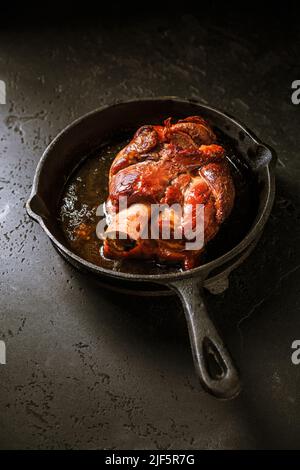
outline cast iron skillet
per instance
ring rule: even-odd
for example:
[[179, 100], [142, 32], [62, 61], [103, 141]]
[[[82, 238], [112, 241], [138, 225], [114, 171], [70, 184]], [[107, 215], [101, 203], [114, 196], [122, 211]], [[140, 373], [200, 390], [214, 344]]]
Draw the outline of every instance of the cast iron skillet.
[[[276, 158], [274, 153], [248, 130], [234, 119], [217, 110], [194, 101], [183, 100], [171, 96], [161, 98], [134, 100], [100, 108], [80, 118], [63, 130], [52, 142], [45, 151], [38, 164], [34, 179], [31, 195], [26, 206], [29, 215], [40, 224], [55, 246], [67, 260], [78, 268], [97, 276], [108, 286], [118, 289], [160, 295], [171, 289], [179, 295], [185, 312], [196, 371], [204, 388], [218, 398], [232, 398], [240, 392], [240, 383], [237, 371], [223, 342], [207, 313], [203, 300], [203, 287], [216, 288], [225, 287], [229, 273], [247, 257], [257, 242], [270, 213], [274, 197], [275, 184], [274, 173]], [[110, 142], [121, 129], [136, 129], [144, 124], [160, 122], [167, 117], [181, 118], [198, 114], [207, 119], [232, 140], [237, 151], [241, 154], [259, 181], [259, 202], [256, 217], [249, 232], [235, 247], [220, 257], [189, 271], [163, 274], [140, 275], [113, 271], [90, 263], [80, 257], [70, 250], [64, 237], [57, 216], [57, 210], [66, 181], [85, 156], [104, 143]], [[211, 360], [215, 361], [218, 371], [211, 367]]]

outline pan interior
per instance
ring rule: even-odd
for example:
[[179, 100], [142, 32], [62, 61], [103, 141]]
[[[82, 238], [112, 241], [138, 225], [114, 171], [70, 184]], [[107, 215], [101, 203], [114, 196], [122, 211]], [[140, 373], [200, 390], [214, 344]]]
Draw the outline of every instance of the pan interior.
[[[99, 218], [96, 214], [97, 207], [106, 200], [108, 193], [108, 174], [111, 163], [117, 153], [131, 138], [136, 129], [128, 128], [116, 134], [104, 145], [100, 145], [87, 154], [83, 153], [79, 159], [80, 163], [71, 173], [65, 185], [57, 206], [57, 218], [59, 222], [60, 237], [64, 245], [70, 249], [81, 258], [97, 266], [116, 272], [145, 275], [149, 274], [153, 275], [177, 273], [181, 271], [181, 267], [174, 265], [162, 265], [153, 261], [125, 260], [109, 260], [102, 255], [101, 242], [96, 234], [96, 228]], [[258, 212], [261, 189], [259, 174], [255, 172], [233, 139], [218, 127], [213, 127], [218, 137], [218, 142], [225, 147], [236, 189], [235, 206], [229, 218], [225, 221], [216, 237], [207, 245], [202, 262], [207, 263], [221, 256], [236, 246], [250, 231]], [[76, 235], [80, 226], [87, 227], [89, 231], [89, 239], [84, 239]]]

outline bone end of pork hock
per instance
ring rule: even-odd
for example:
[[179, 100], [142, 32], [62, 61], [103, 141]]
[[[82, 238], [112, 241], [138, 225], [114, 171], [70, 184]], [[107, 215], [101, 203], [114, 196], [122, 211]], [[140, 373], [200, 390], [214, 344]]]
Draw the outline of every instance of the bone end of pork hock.
[[140, 241], [142, 233], [147, 237], [148, 224], [151, 211], [150, 205], [144, 204], [134, 204], [127, 208], [122, 210], [118, 213], [113, 215], [111, 220], [105, 232], [104, 251], [104, 256], [112, 256], [119, 257], [134, 249]]

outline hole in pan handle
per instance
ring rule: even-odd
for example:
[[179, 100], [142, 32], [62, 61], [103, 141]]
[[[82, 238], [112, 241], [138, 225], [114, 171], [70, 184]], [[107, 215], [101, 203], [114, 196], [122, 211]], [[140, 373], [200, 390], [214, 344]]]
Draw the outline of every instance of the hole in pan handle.
[[182, 302], [187, 322], [196, 372], [204, 388], [215, 397], [223, 399], [231, 399], [237, 396], [241, 390], [241, 386], [238, 373], [226, 348], [222, 340], [213, 323], [209, 317], [202, 296], [202, 282], [198, 279], [189, 279], [176, 281], [169, 283], [169, 287], [176, 291]]

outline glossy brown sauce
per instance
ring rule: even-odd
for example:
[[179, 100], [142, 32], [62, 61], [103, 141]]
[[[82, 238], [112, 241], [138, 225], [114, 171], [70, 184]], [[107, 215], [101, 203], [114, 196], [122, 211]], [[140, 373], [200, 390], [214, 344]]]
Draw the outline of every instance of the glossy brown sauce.
[[[65, 187], [59, 210], [59, 216], [64, 236], [69, 247], [82, 258], [96, 265], [109, 269], [128, 273], [147, 274], [159, 274], [173, 272], [177, 272], [181, 270], [180, 266], [160, 265], [153, 261], [137, 260], [110, 260], [104, 257], [101, 250], [102, 244], [96, 234], [96, 226], [100, 219], [96, 214], [97, 207], [107, 199], [108, 193], [108, 177], [110, 166], [118, 151], [128, 143], [130, 138], [124, 139], [124, 137], [118, 139], [113, 144], [102, 147], [84, 159], [82, 163], [71, 176]], [[218, 131], [218, 141], [226, 150], [226, 155], [229, 162], [236, 189], [235, 205], [229, 218], [224, 222], [215, 238], [206, 245], [205, 253], [202, 259], [203, 264], [224, 254], [240, 242], [249, 231], [256, 215], [258, 206], [258, 189], [255, 177], [241, 156], [235, 152], [230, 142]], [[81, 224], [89, 228], [89, 236], [85, 239], [77, 235], [78, 229]], [[133, 133], [128, 133], [129, 137]]]

